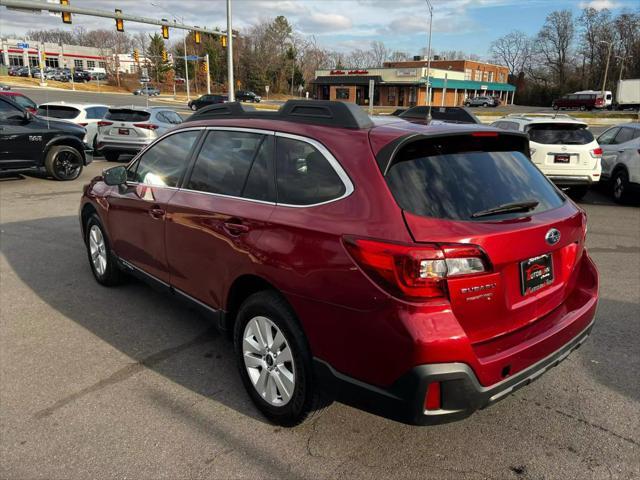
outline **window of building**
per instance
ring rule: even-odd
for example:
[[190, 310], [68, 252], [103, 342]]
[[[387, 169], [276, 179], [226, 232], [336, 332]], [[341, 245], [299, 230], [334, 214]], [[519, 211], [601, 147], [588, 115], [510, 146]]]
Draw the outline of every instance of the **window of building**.
[[499, 81], [500, 83], [504, 83], [505, 81], [505, 77], [504, 73], [499, 73], [498, 76]]
[[83, 61], [79, 59], [75, 59], [74, 62], [74, 68], [80, 70], [84, 69], [83, 68]]
[[45, 61], [45, 65], [48, 67], [54, 68], [58, 68], [59, 66], [59, 61], [58, 57], [47, 57]]
[[325, 156], [312, 145], [303, 141], [289, 138], [277, 137], [277, 154], [276, 163], [278, 203], [293, 205], [312, 205], [336, 199], [345, 194], [346, 188], [336, 171]]
[[472, 80], [472, 69], [465, 69], [465, 75], [464, 79], [467, 80]]
[[266, 135], [234, 131], [210, 131], [201, 149], [186, 188], [191, 190], [240, 197], [244, 188], [247, 177], [257, 151]]
[[106, 69], [106, 62], [102, 61], [101, 61], [99, 62], [98, 63], [99, 67], [105, 69]]
[[95, 68], [96, 64], [96, 62], [92, 60], [87, 60], [87, 68]]
[[474, 80], [477, 81], [481, 81], [482, 79], [482, 72], [480, 70], [476, 70]]
[[23, 66], [23, 57], [19, 55], [9, 55], [9, 65], [12, 66]]
[[347, 88], [337, 88], [336, 91], [336, 99], [341, 100], [348, 100], [350, 96], [349, 93], [349, 89]]
[[39, 67], [39, 60], [37, 56], [29, 56], [29, 63], [32, 68]]
[[394, 103], [395, 105], [395, 101], [397, 94], [397, 87], [389, 87], [388, 90], [388, 103], [393, 105]]
[[494, 76], [494, 72], [490, 71], [489, 73], [488, 71], [488, 80], [489, 82], [493, 82]]
[[144, 153], [138, 161], [129, 167], [128, 180], [150, 185], [176, 187], [186, 166], [186, 162], [192, 147], [201, 131], [191, 130], [174, 134], [164, 138]]
[[487, 81], [488, 79], [488, 72], [484, 71], [486, 72], [483, 72], [483, 81]]

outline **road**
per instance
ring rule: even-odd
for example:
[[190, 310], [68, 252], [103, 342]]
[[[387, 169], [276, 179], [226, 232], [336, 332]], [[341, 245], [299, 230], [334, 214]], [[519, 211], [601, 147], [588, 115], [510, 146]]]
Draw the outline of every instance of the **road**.
[[236, 372], [229, 341], [217, 333], [205, 319], [135, 280], [117, 288], [103, 288], [93, 280], [79, 231], [77, 212], [81, 186], [109, 163], [95, 161], [76, 182], [60, 183], [33, 177], [0, 180], [0, 380], [0, 477], [17, 479], [164, 478], [318, 479], [323, 478], [518, 479], [640, 479], [640, 275], [640, 208], [615, 206], [603, 195], [592, 191], [582, 204], [589, 216], [588, 246], [601, 274], [601, 301], [593, 334], [577, 352], [532, 384], [462, 422], [425, 428], [402, 425], [335, 402], [309, 423], [290, 430], [269, 424], [250, 403]]

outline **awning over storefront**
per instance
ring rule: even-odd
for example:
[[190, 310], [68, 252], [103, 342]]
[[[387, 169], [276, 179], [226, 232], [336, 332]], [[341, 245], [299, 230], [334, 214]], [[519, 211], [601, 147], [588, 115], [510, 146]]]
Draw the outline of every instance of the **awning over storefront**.
[[[484, 82], [465, 80], [455, 80], [449, 79], [446, 83], [446, 89], [469, 90], [476, 90], [499, 91], [513, 92], [517, 89], [515, 86], [507, 83]], [[445, 88], [445, 80], [442, 78], [435, 78], [431, 77], [431, 88]], [[422, 77], [420, 80], [420, 85], [424, 86], [426, 83], [426, 77]]]
[[382, 77], [378, 75], [379, 76], [341, 76], [320, 76], [315, 79], [312, 83], [320, 85], [369, 85], [369, 80], [373, 79], [376, 84], [382, 83]]

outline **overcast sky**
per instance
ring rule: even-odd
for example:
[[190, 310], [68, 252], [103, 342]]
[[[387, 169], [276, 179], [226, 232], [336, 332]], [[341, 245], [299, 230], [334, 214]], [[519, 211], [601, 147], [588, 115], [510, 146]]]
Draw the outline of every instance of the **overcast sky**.
[[[315, 36], [318, 43], [327, 48], [345, 51], [358, 47], [365, 47], [373, 40], [381, 40], [390, 48], [416, 55], [425, 47], [428, 27], [428, 13], [425, 0], [232, 0], [234, 28], [242, 30], [253, 24], [281, 15], [285, 15], [300, 33]], [[434, 50], [459, 50], [485, 56], [492, 40], [515, 29], [534, 34], [539, 29], [548, 13], [555, 9], [568, 8], [578, 14], [582, 7], [609, 8], [616, 12], [626, 8], [637, 8], [637, 2], [628, 0], [431, 0], [434, 7], [433, 46]], [[152, 6], [150, 0], [70, 0], [71, 5], [110, 11], [117, 7], [127, 13], [156, 18], [167, 18], [173, 15], [183, 15], [185, 23], [226, 29], [226, 0], [153, 0], [157, 7]], [[13, 11], [0, 6], [0, 34], [22, 34], [33, 28], [73, 28], [76, 24], [88, 28], [114, 28], [114, 20], [75, 15], [72, 26], [62, 24], [61, 20], [46, 13], [38, 15]], [[131, 33], [143, 30], [153, 32], [159, 28], [125, 22], [125, 30]], [[172, 31], [172, 39], [180, 35]]]

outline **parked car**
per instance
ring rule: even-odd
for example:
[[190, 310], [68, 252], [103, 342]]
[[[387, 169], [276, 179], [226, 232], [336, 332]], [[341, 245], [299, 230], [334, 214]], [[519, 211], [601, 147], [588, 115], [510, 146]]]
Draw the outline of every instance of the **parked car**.
[[74, 180], [81, 174], [83, 167], [92, 161], [92, 149], [82, 142], [85, 132], [84, 128], [69, 123], [45, 120], [33, 115], [26, 109], [14, 101], [12, 96], [0, 95], [0, 144], [3, 148], [0, 152], [0, 173], [7, 173], [44, 171], [56, 180]]
[[603, 100], [603, 104], [601, 108], [606, 108], [610, 110], [612, 109], [613, 100], [613, 96], [611, 91], [604, 91], [604, 93], [600, 90], [586, 90], [574, 92], [574, 94], [587, 94], [600, 96]]
[[9, 85], [5, 84], [0, 84], [0, 91], [10, 91], [11, 89], [11, 87]]
[[56, 71], [53, 76], [53, 80], [59, 81], [62, 82], [68, 82], [71, 80], [72, 74], [71, 76], [71, 71], [67, 69], [62, 69]]
[[96, 147], [108, 161], [117, 161], [121, 154], [135, 154], [168, 130], [183, 122], [182, 118], [176, 112], [165, 107], [150, 107], [150, 108], [131, 106], [129, 107], [113, 107], [109, 108], [103, 119], [97, 122], [98, 132], [96, 143]]
[[133, 94], [136, 95], [141, 95], [156, 96], [160, 95], [160, 90], [154, 87], [150, 86], [146, 86], [141, 88], [134, 91]]
[[0, 92], [0, 96], [4, 96], [8, 98], [30, 112], [31, 114], [35, 114], [37, 110], [37, 104], [32, 100], [28, 97], [21, 93], [14, 91], [10, 91], [2, 90]]
[[188, 102], [188, 108], [194, 111], [209, 105], [224, 103], [228, 101], [228, 95], [218, 94], [214, 94], [208, 95], [203, 95], [197, 99]]
[[469, 98], [465, 101], [464, 105], [468, 107], [497, 107], [498, 105], [494, 97], [488, 96], [475, 96], [477, 97]]
[[75, 70], [73, 74], [73, 81], [76, 82], [82, 83], [82, 82], [86, 83], [90, 81], [91, 80], [91, 76], [89, 72], [87, 72], [80, 70]]
[[185, 84], [185, 79], [181, 77], [175, 77], [174, 79], [174, 83], [177, 84]]
[[36, 114], [45, 119], [54, 119], [74, 123], [85, 128], [86, 134], [83, 141], [92, 146], [93, 150], [97, 150], [97, 139], [98, 121], [104, 117], [108, 110], [109, 106], [101, 104], [87, 104], [60, 102], [47, 102], [38, 107]]
[[90, 72], [90, 74], [91, 80], [100, 81], [105, 81], [107, 80], [107, 76], [106, 73], [100, 72]]
[[569, 94], [557, 99], [552, 102], [552, 107], [554, 110], [577, 109], [581, 110], [581, 111], [605, 108], [605, 101], [601, 94], [597, 93], [586, 93], [584, 94]]
[[521, 115], [517, 114], [506, 116], [494, 122], [492, 126], [508, 130], [524, 132], [529, 134], [531, 158], [544, 174], [560, 187], [565, 188], [574, 199], [579, 200], [587, 193], [589, 187], [597, 183], [600, 179], [602, 169], [601, 164], [602, 150], [592, 134], [588, 129], [588, 123], [563, 114], [549, 114]]
[[25, 67], [20, 68], [17, 72], [17, 76], [22, 77], [29, 77], [30, 75], [30, 68], [25, 66]]
[[420, 125], [397, 119], [372, 120], [358, 105], [340, 102], [296, 100], [285, 103], [278, 112], [247, 110], [239, 102], [217, 105], [194, 113], [185, 124], [158, 138], [127, 165], [110, 168], [86, 186], [79, 213], [91, 271], [100, 285], [116, 285], [125, 271], [155, 284], [163, 291], [195, 305], [232, 334], [239, 374], [252, 401], [270, 420], [290, 427], [304, 419], [324, 390], [347, 402], [411, 424], [432, 424], [462, 419], [538, 378], [584, 342], [592, 327], [598, 299], [598, 273], [585, 248], [586, 214], [544, 177], [528, 158], [529, 143], [525, 134], [469, 124]]
[[238, 90], [240, 91], [235, 92], [235, 97], [237, 101], [241, 101], [254, 103], [258, 103], [261, 101], [261, 97], [255, 94], [254, 92], [250, 91]]
[[598, 137], [598, 142], [603, 150], [602, 161], [602, 180], [610, 185], [614, 200], [619, 203], [623, 203], [633, 198], [637, 198], [640, 193], [640, 123], [626, 123], [608, 129]]
[[11, 76], [19, 76], [19, 74], [18, 72], [24, 67], [20, 66], [10, 66], [8, 70], [8, 75]]

